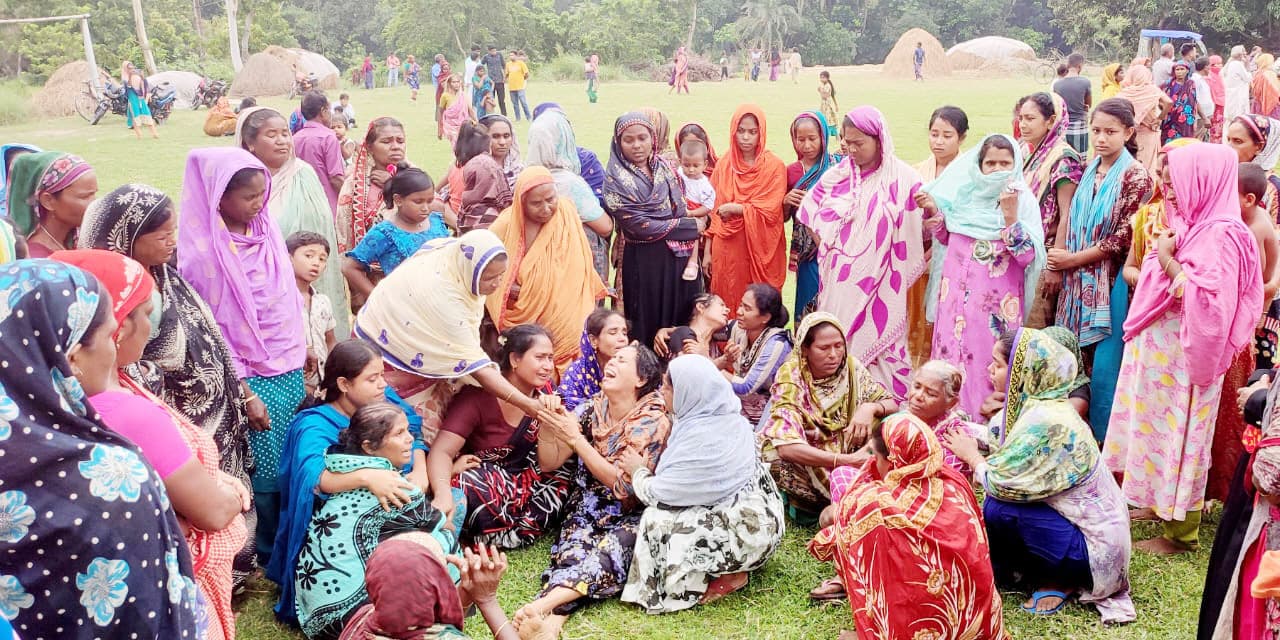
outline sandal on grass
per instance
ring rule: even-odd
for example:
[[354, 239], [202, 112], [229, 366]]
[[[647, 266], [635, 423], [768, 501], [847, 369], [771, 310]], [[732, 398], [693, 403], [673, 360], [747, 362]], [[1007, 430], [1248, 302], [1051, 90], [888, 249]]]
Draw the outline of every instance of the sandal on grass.
[[845, 588], [839, 577], [833, 577], [824, 581], [817, 587], [810, 592], [809, 596], [811, 600], [819, 602], [835, 601], [847, 599], [847, 594]]
[[[1060, 590], [1036, 590], [1032, 595], [1032, 605], [1029, 607], [1024, 604], [1019, 606], [1024, 612], [1035, 615], [1052, 615], [1058, 613], [1067, 603], [1068, 599], [1068, 595]], [[1038, 608], [1040, 600], [1050, 597], [1056, 597], [1061, 599], [1060, 603], [1056, 606], [1050, 609], [1042, 610]]]

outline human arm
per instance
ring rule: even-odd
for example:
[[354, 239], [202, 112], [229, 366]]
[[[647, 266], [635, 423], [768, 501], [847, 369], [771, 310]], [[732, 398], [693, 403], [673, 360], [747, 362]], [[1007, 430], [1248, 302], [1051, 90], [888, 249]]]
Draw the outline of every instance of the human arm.
[[263, 401], [252, 390], [248, 384], [246, 379], [242, 379], [240, 383], [241, 389], [244, 399], [245, 410], [250, 426], [253, 430], [261, 432], [270, 430], [270, 419]]
[[164, 484], [175, 513], [197, 528], [206, 531], [219, 531], [230, 525], [235, 517], [248, 510], [251, 505], [251, 493], [239, 480], [220, 471], [218, 477], [210, 476], [195, 455], [163, 479]]
[[375, 286], [369, 277], [368, 266], [349, 255], [343, 257], [342, 271], [352, 292], [368, 298]]
[[774, 376], [791, 351], [791, 346], [785, 338], [781, 336], [768, 340], [765, 344], [749, 370], [743, 375], [730, 376], [730, 380], [734, 393], [738, 395], [744, 395], [758, 392], [765, 389], [772, 384]]
[[501, 374], [496, 367], [486, 366], [471, 373], [471, 378], [485, 390], [495, 397], [513, 406], [520, 408], [527, 416], [537, 419], [543, 419], [551, 413], [536, 398], [525, 395], [513, 386]]
[[[656, 242], [662, 240], [685, 241], [698, 239], [704, 229], [698, 220], [687, 216], [687, 208], [674, 177], [656, 182], [654, 188], [665, 191], [665, 206], [659, 206], [633, 200], [628, 194], [629, 190], [623, 187], [614, 176], [606, 176], [603, 189], [604, 209], [614, 220], [616, 227], [623, 232], [629, 242]], [[637, 181], [643, 178], [634, 177]]]
[[386, 469], [374, 469], [370, 468], [343, 473], [332, 472], [327, 469], [321, 472], [317, 486], [319, 492], [325, 494], [334, 494], [364, 488], [376, 497], [384, 510], [388, 511], [407, 505], [410, 500], [410, 495], [413, 485], [397, 471]]
[[496, 594], [501, 578], [509, 567], [507, 556], [495, 546], [491, 548], [481, 543], [474, 552], [464, 547], [462, 556], [448, 556], [448, 561], [456, 566], [460, 572], [459, 595], [463, 610], [467, 609], [473, 604], [479, 610], [495, 640], [519, 640], [519, 635], [499, 603]]
[[1131, 289], [1135, 287], [1141, 272], [1141, 263], [1142, 257], [1139, 256], [1131, 249], [1126, 258], [1126, 261], [1122, 272], [1122, 276]]
[[1048, 257], [1049, 269], [1062, 270], [1082, 267], [1107, 259], [1116, 259], [1126, 255], [1131, 246], [1133, 233], [1131, 222], [1133, 216], [1152, 190], [1152, 181], [1144, 167], [1135, 162], [1122, 177], [1121, 191], [1110, 213], [1112, 233], [1100, 239], [1094, 245], [1077, 252], [1068, 251], [1064, 244], [1050, 251]]
[[[454, 462], [462, 452], [466, 442], [462, 435], [442, 430], [437, 435], [426, 458], [426, 469], [430, 484], [433, 488], [432, 505], [444, 514], [446, 521], [450, 520], [456, 507], [450, 488], [453, 476], [453, 468]], [[446, 421], [450, 420], [452, 416], [446, 416]]]

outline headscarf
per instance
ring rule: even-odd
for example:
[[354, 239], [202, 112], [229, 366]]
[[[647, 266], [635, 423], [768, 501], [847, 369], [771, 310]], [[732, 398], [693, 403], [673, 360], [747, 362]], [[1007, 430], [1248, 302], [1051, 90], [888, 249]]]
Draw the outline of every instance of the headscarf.
[[688, 128], [693, 127], [691, 133], [699, 140], [703, 143], [707, 151], [706, 165], [704, 169], [704, 173], [707, 177], [711, 176], [718, 161], [718, 157], [715, 152], [713, 146], [705, 128], [701, 124], [694, 122], [686, 122], [676, 129], [676, 137], [673, 143], [675, 147], [675, 152], [679, 153], [681, 132]]
[[1056, 120], [1037, 147], [1033, 150], [1023, 142], [1018, 145], [1025, 162], [1023, 166], [1023, 175], [1031, 192], [1039, 202], [1051, 193], [1055, 192], [1057, 186], [1052, 179], [1055, 175], [1058, 163], [1065, 157], [1070, 157], [1080, 161], [1080, 154], [1074, 150], [1067, 141], [1067, 131], [1069, 127], [1069, 112], [1063, 97], [1051, 92]]
[[440, 625], [449, 625], [461, 631], [465, 617], [456, 588], [447, 570], [443, 553], [418, 541], [418, 537], [408, 534], [390, 538], [377, 546], [365, 565], [365, 580], [370, 603], [365, 605], [352, 615], [339, 640], [421, 640], [432, 637]]
[[1078, 338], [1067, 328], [1055, 325], [1042, 330], [1044, 334], [1071, 352], [1076, 359], [1078, 372], [1070, 387], [1071, 392], [1088, 384], [1090, 380], [1084, 369], [1084, 361]]
[[40, 223], [46, 212], [39, 203], [40, 194], [56, 194], [67, 188], [83, 175], [92, 171], [92, 167], [79, 156], [52, 151], [22, 154], [14, 160], [8, 175], [9, 217], [18, 233], [24, 236], [30, 235]]
[[1115, 96], [1121, 91], [1121, 84], [1116, 80], [1116, 76], [1121, 68], [1121, 63], [1113, 63], [1106, 66], [1103, 71], [1101, 82], [1101, 98], [1104, 100]]
[[637, 110], [644, 115], [652, 125], [653, 129], [654, 150], [657, 155], [664, 160], [670, 162], [672, 154], [670, 132], [670, 125], [668, 117], [660, 110], [650, 107], [644, 107]]
[[1251, 86], [1251, 92], [1259, 113], [1270, 116], [1280, 105], [1280, 83], [1273, 68], [1274, 56], [1265, 53], [1258, 56], [1255, 60], [1257, 67]]
[[[133, 443], [106, 427], [88, 401], [66, 355], [83, 340], [108, 297], [99, 282], [80, 269], [52, 260], [22, 260], [0, 267], [0, 365], [0, 453], [5, 454], [0, 476], [5, 514], [5, 559], [3, 563], [6, 615], [17, 629], [43, 630], [43, 635], [88, 636], [88, 629], [120, 629], [155, 638], [200, 638], [206, 626], [198, 622], [191, 556], [161, 480]], [[52, 626], [73, 611], [84, 618], [81, 632], [53, 633]]]
[[528, 139], [529, 150], [526, 158], [530, 166], [537, 165], [552, 170], [565, 170], [577, 175], [581, 170], [574, 131], [567, 118], [558, 108], [545, 113], [545, 117], [535, 119], [529, 128]]
[[562, 111], [561, 107], [558, 103], [552, 102], [544, 102], [535, 106], [532, 112], [532, 120], [535, 121], [544, 113], [550, 110]]
[[[1171, 99], [1185, 101], [1190, 99], [1194, 90], [1194, 80], [1191, 76], [1192, 72], [1191, 67], [1187, 62], [1180, 60], [1172, 65], [1170, 80], [1166, 82], [1162, 88]], [[1176, 79], [1176, 69], [1181, 68], [1187, 72], [1184, 80], [1180, 82]]]
[[[1035, 258], [1025, 269], [1022, 295], [1024, 318], [1030, 315], [1032, 305], [1026, 302], [1035, 295], [1037, 282], [1047, 259], [1043, 225], [1037, 198], [1022, 179], [1022, 146], [1005, 134], [990, 134], [978, 145], [960, 156], [948, 166], [941, 176], [923, 188], [934, 197], [943, 215], [946, 228], [951, 234], [959, 234], [980, 241], [1000, 240], [1006, 227], [1003, 213], [999, 205], [999, 198], [1007, 187], [1018, 191], [1017, 220], [1034, 248]], [[1013, 149], [1014, 170], [982, 174], [980, 153], [987, 140], [997, 136], [1005, 139]], [[938, 246], [932, 253], [930, 278], [927, 297], [926, 318], [935, 321], [940, 282], [946, 254], [944, 242], [934, 239]]]
[[1126, 70], [1122, 89], [1116, 96], [1128, 100], [1134, 108], [1136, 119], [1140, 125], [1149, 120], [1165, 94], [1160, 87], [1155, 86], [1151, 70], [1144, 65], [1136, 64], [1131, 66]]
[[[819, 111], [812, 110], [799, 113], [793, 120], [790, 126], [790, 134], [794, 138], [796, 125], [803, 120], [812, 120], [819, 126], [819, 134], [821, 142], [821, 147], [817, 162], [800, 177], [794, 188], [807, 190], [812, 187], [825, 172], [838, 161], [839, 157], [835, 154], [830, 153], [829, 149], [828, 124], [825, 116]], [[796, 160], [802, 160], [798, 154]]]
[[[906, 333], [906, 293], [925, 270], [923, 222], [913, 199], [922, 182], [916, 170], [895, 156], [894, 145], [882, 113], [872, 106], [859, 106], [846, 114], [857, 129], [878, 139], [881, 156], [877, 166], [867, 171], [859, 170], [849, 156], [828, 170], [808, 193], [795, 217], [820, 237], [818, 259], [824, 274], [817, 302], [820, 309], [834, 312], [846, 322], [851, 353], [863, 362], [874, 362], [884, 350], [897, 343]], [[869, 278], [873, 286], [866, 288], [856, 283]]]
[[140, 305], [150, 299], [156, 288], [154, 279], [141, 264], [131, 258], [115, 252], [99, 249], [58, 250], [51, 255], [51, 259], [78, 267], [95, 277], [103, 287], [104, 291], [111, 297], [113, 317], [117, 323], [121, 323]]
[[604, 202], [606, 210], [616, 219], [627, 242], [654, 242], [662, 240], [673, 231], [687, 212], [682, 190], [672, 168], [658, 158], [656, 143], [653, 151], [646, 161], [648, 172], [629, 161], [621, 148], [620, 141], [623, 131], [632, 126], [642, 126], [652, 135], [654, 131], [652, 122], [641, 112], [628, 112], [616, 119], [604, 187]]
[[[583, 320], [606, 294], [607, 290], [594, 268], [593, 257], [579, 218], [570, 199], [557, 197], [557, 208], [550, 219], [543, 224], [532, 244], [526, 245], [526, 228], [529, 223], [524, 210], [524, 200], [533, 188], [555, 183], [546, 167], [532, 166], [520, 172], [512, 205], [501, 213], [490, 229], [507, 249], [510, 261], [497, 291], [485, 300], [489, 315], [499, 331], [524, 323], [537, 323], [548, 329], [553, 339], [556, 364], [561, 371], [579, 354], [575, 337]], [[517, 282], [521, 288], [513, 301], [510, 291]]]
[[579, 342], [579, 357], [566, 369], [556, 392], [562, 399], [568, 411], [573, 412], [581, 405], [588, 403], [601, 389], [600, 383], [603, 374], [595, 348], [591, 343], [589, 331], [584, 327]]
[[508, 255], [499, 237], [489, 230], [475, 230], [456, 238], [442, 238], [429, 241], [376, 286], [356, 320], [356, 333], [380, 349], [386, 362], [397, 369], [429, 379], [458, 379], [493, 363], [481, 347], [479, 335], [486, 297], [478, 291], [482, 274], [492, 261]]
[[718, 255], [720, 273], [729, 277], [712, 276], [718, 294], [727, 300], [739, 300], [748, 283], [764, 282], [781, 290], [786, 276], [788, 256], [781, 200], [786, 194], [786, 165], [767, 148], [767, 126], [763, 109], [753, 103], [738, 106], [730, 122], [731, 138], [737, 130], [742, 118], [753, 116], [759, 127], [756, 158], [752, 165], [747, 164], [736, 141], [717, 165], [711, 179], [716, 191], [716, 208], [729, 202], [743, 205], [744, 215], [726, 219], [718, 215], [712, 216], [707, 231], [708, 235], [725, 239], [745, 236], [746, 255]]
[[754, 427], [741, 415], [741, 405], [730, 384], [708, 358], [698, 355], [683, 355], [673, 360], [668, 369], [673, 387], [673, 411], [675, 420], [664, 451], [652, 476], [641, 493], [651, 497], [653, 502], [674, 507], [713, 506], [734, 495], [754, 479], [759, 463]]
[[7, 190], [10, 165], [10, 156], [15, 152], [39, 153], [41, 150], [38, 146], [20, 143], [0, 144], [0, 217], [8, 217]]
[[1220, 107], [1225, 105], [1226, 95], [1224, 81], [1222, 77], [1222, 68], [1223, 61], [1221, 57], [1216, 55], [1209, 56], [1209, 73], [1205, 79], [1210, 89], [1212, 100], [1215, 106]]
[[1039, 330], [1023, 328], [1019, 332], [1008, 362], [1008, 383], [1005, 407], [995, 423], [998, 446], [993, 454], [987, 458], [983, 484], [988, 494], [998, 499], [1016, 502], [1038, 501], [1059, 494], [1087, 479], [1099, 460], [1100, 454], [1092, 431], [1066, 399], [1074, 387], [1079, 368], [1076, 357], [1067, 349]]
[[[265, 166], [256, 157], [241, 148], [222, 148], [193, 149], [189, 154], [183, 185], [177, 259], [179, 272], [208, 304], [230, 348], [238, 377], [275, 376], [302, 367], [306, 358], [302, 303], [294, 277], [290, 256], [278, 227], [265, 208], [271, 192], [271, 178]], [[238, 171], [248, 168], [262, 171], [266, 185], [262, 209], [249, 224], [246, 236], [230, 232], [220, 214], [219, 205], [229, 182]]]
[[830, 324], [845, 333], [837, 317], [827, 312], [813, 312], [805, 315], [795, 334], [795, 348], [777, 372], [772, 393], [772, 416], [789, 413], [802, 419], [806, 430], [819, 429], [827, 433], [835, 433], [846, 429], [865, 390], [860, 388], [858, 372], [866, 370], [848, 349], [845, 362], [829, 378], [818, 380], [813, 377], [802, 347], [809, 333], [824, 324]]
[[[1219, 145], [1193, 145], [1168, 152], [1168, 166], [1177, 200], [1167, 203], [1168, 222], [1176, 234], [1175, 258], [1181, 266], [1181, 319], [1179, 333], [1191, 384], [1203, 388], [1224, 374], [1234, 357], [1249, 340], [1262, 309], [1262, 280], [1257, 243], [1247, 226], [1240, 220], [1237, 178], [1238, 161], [1233, 150]], [[1158, 319], [1175, 303], [1175, 282], [1171, 282], [1157, 253], [1147, 252], [1124, 329], [1127, 343]]]
[[1238, 115], [1231, 123], [1240, 123], [1250, 131], [1255, 139], [1260, 140], [1263, 144], [1263, 148], [1254, 158], [1251, 162], [1258, 165], [1266, 171], [1270, 172], [1280, 159], [1280, 122], [1264, 115]]
[[508, 154], [504, 160], [502, 166], [503, 172], [506, 177], [509, 188], [513, 189], [517, 178], [525, 166], [521, 159], [517, 133], [513, 124], [505, 115], [490, 113], [480, 118], [479, 122], [487, 127], [498, 121], [505, 122], [511, 133], [511, 144]]
[[[328, 244], [331, 254], [336, 253], [337, 240], [333, 214], [326, 194], [313, 167], [296, 156], [294, 147], [291, 142], [289, 159], [271, 176], [270, 194], [266, 202], [267, 211], [285, 239], [297, 231], [308, 231], [321, 235]], [[324, 270], [314, 285], [318, 291], [326, 295], [334, 307], [340, 310], [335, 316], [335, 336], [346, 336], [350, 335], [349, 314], [340, 311], [350, 308], [345, 279], [341, 272], [342, 260], [332, 254]], [[248, 117], [259, 110], [267, 110], [282, 118], [279, 112], [269, 107], [253, 107], [240, 112], [236, 124], [234, 145], [246, 149], [244, 130]]]
[[358, 244], [370, 227], [383, 219], [381, 213], [383, 206], [382, 188], [371, 183], [370, 174], [375, 168], [386, 169], [391, 175], [395, 173], [395, 166], [375, 167], [374, 160], [366, 142], [371, 132], [383, 118], [379, 117], [370, 120], [366, 133], [354, 153], [351, 167], [340, 191], [337, 220], [339, 227], [337, 235], [340, 241], [338, 252], [344, 254]]
[[876, 639], [942, 637], [1005, 638], [1000, 595], [995, 585], [988, 540], [972, 489], [962, 475], [944, 463], [944, 448], [928, 426], [907, 412], [886, 417], [881, 428], [891, 470], [882, 476], [874, 458], [863, 465], [858, 483], [835, 503], [835, 523], [818, 532], [807, 548], [816, 559], [834, 562], [848, 590], [857, 627], [877, 630], [868, 636]]

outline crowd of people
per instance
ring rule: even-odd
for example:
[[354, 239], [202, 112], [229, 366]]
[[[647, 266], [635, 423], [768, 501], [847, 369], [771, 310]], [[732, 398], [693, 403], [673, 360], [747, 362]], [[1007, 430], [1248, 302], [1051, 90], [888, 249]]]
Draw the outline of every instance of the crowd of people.
[[[0, 273], [0, 613], [22, 638], [95, 637], [114, 627], [162, 638], [235, 638], [232, 595], [259, 569], [280, 588], [275, 614], [313, 638], [462, 637], [463, 613], [474, 604], [497, 639], [557, 637], [568, 616], [596, 601], [617, 597], [655, 615], [705, 605], [742, 589], [778, 548], [788, 523], [819, 528], [807, 549], [834, 570], [810, 595], [816, 601], [848, 599], [856, 638], [1008, 637], [999, 587], [1024, 590], [1026, 615], [1053, 615], [1072, 599], [1095, 606], [1104, 624], [1136, 620], [1128, 572], [1133, 549], [1172, 555], [1196, 549], [1206, 499], [1226, 502], [1200, 618], [1202, 639], [1274, 635], [1273, 494], [1280, 491], [1274, 376], [1280, 277], [1275, 166], [1280, 130], [1267, 113], [1236, 113], [1219, 128], [1156, 125], [1181, 98], [1147, 96], [1154, 75], [1201, 114], [1184, 63], [1137, 60], [1124, 69], [1122, 87], [1093, 105], [1091, 89], [1070, 81], [1010, 104], [1015, 133], [973, 137], [964, 110], [943, 105], [916, 134], [929, 137], [931, 156], [916, 166], [898, 157], [885, 116], [867, 104], [837, 116], [829, 76], [821, 110], [799, 113], [788, 125], [794, 162], [768, 151], [765, 110], [741, 104], [719, 144], [699, 122], [672, 128], [664, 113], [647, 107], [617, 117], [606, 162], [578, 144], [570, 114], [554, 103], [538, 104], [523, 142], [509, 119], [482, 106], [448, 127], [455, 159], [435, 178], [406, 159], [407, 130], [394, 117], [375, 117], [349, 150], [341, 134], [355, 121], [349, 102], [307, 92], [294, 117], [254, 105], [238, 111], [231, 146], [190, 150], [180, 195], [133, 183], [103, 189], [83, 158], [22, 144], [4, 145]], [[553, 543], [538, 595], [508, 616], [494, 596], [510, 551], [546, 537]], [[1131, 520], [1159, 521], [1161, 535], [1130, 545]], [[467, 100], [452, 74], [443, 116]], [[475, 79], [490, 64], [474, 51]], [[794, 271], [795, 299], [781, 292]]]

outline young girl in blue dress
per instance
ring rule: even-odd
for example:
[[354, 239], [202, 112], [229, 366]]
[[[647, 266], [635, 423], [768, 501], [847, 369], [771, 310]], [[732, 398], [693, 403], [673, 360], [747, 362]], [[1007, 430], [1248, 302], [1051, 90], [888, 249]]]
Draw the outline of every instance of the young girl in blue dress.
[[431, 211], [430, 206], [435, 199], [435, 189], [432, 180], [425, 172], [402, 163], [393, 177], [386, 184], [383, 194], [385, 204], [392, 212], [391, 217], [383, 220], [371, 227], [359, 244], [346, 254], [343, 264], [343, 272], [353, 293], [363, 299], [371, 292], [375, 284], [375, 266], [379, 272], [377, 279], [390, 273], [429, 240], [450, 236], [451, 232], [441, 213]]

